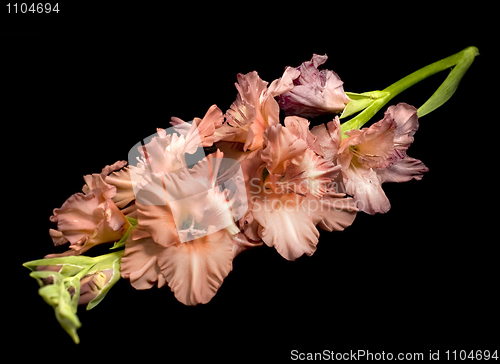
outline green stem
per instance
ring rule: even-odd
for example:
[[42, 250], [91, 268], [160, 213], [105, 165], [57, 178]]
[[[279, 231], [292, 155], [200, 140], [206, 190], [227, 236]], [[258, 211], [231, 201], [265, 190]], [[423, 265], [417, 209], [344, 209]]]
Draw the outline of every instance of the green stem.
[[447, 101], [451, 97], [458, 87], [461, 80], [474, 60], [475, 56], [479, 55], [479, 50], [475, 47], [469, 47], [462, 51], [462, 56], [456, 65], [445, 80], [435, 92], [418, 110], [418, 116], [421, 117], [431, 112], [439, 107]]
[[461, 79], [474, 60], [474, 57], [479, 54], [477, 47], [468, 47], [460, 52], [426, 66], [416, 71], [385, 88], [382, 92], [386, 92], [386, 95], [373, 101], [370, 105], [355, 117], [341, 125], [342, 138], [346, 137], [346, 132], [353, 129], [358, 129], [368, 121], [385, 105], [393, 98], [403, 91], [428, 77], [456, 65], [447, 78], [443, 83], [418, 111], [419, 117], [427, 114], [434, 110], [446, 102], [452, 95], [455, 91]]
[[467, 49], [448, 57], [433, 63], [422, 68], [414, 72], [389, 86], [384, 90], [391, 94], [389, 100], [403, 91], [428, 77], [451, 67], [457, 64], [463, 56], [463, 54], [468, 48]]

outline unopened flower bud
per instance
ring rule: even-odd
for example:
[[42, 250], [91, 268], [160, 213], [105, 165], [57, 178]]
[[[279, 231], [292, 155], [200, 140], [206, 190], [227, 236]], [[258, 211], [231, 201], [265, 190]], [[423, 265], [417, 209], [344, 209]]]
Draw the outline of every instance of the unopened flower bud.
[[330, 70], [319, 70], [318, 67], [326, 62], [327, 56], [314, 54], [311, 60], [304, 62], [296, 69], [300, 71], [300, 76], [293, 81], [294, 85], [293, 89], [278, 96], [279, 106], [287, 116], [292, 115], [304, 117], [315, 117], [327, 114], [334, 114], [342, 112], [347, 104], [350, 100], [345, 93], [343, 87], [343, 83], [337, 74]]
[[87, 275], [82, 278], [80, 282], [81, 287], [80, 290], [80, 297], [78, 303], [80, 305], [86, 304], [93, 300], [101, 291], [111, 279], [113, 275], [113, 269], [110, 268]]

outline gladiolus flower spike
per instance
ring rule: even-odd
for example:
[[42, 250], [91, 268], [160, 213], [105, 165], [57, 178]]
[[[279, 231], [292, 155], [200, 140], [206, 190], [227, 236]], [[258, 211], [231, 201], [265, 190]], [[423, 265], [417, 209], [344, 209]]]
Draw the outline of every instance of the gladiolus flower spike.
[[[245, 250], [262, 246], [274, 247], [283, 258], [290, 260], [315, 253], [320, 230], [341, 231], [353, 224], [358, 213], [385, 213], [392, 207], [383, 189], [383, 183], [420, 180], [428, 170], [422, 161], [410, 157], [407, 152], [419, 127], [419, 119], [444, 104], [455, 92], [460, 81], [478, 53], [478, 48], [470, 47], [458, 53], [419, 69], [382, 90], [360, 93], [344, 92], [344, 84], [334, 71], [319, 68], [327, 62], [327, 55], [315, 55], [297, 67], [287, 67], [281, 77], [269, 83], [261, 79], [256, 71], [237, 75], [236, 98], [224, 114], [216, 105], [211, 106], [202, 118], [196, 117], [189, 123], [173, 116], [169, 128], [162, 129], [129, 149], [127, 161], [119, 161], [104, 167], [101, 172], [84, 176], [84, 188], [70, 197], [49, 219], [57, 225], [48, 232], [55, 245], [68, 244], [68, 251], [23, 264], [40, 285], [39, 294], [54, 309], [57, 321], [76, 343], [80, 342], [76, 331], [81, 325], [76, 313], [78, 304], [86, 304], [88, 309], [95, 307], [120, 278], [128, 279], [137, 290], [168, 286], [179, 301], [187, 305], [203, 304], [210, 301], [232, 269], [235, 257]], [[419, 108], [403, 103], [387, 107], [383, 118], [367, 127], [362, 127], [396, 95], [433, 74], [451, 68], [451, 72], [434, 94]], [[83, 255], [93, 247], [108, 243], [111, 253], [94, 257]], [[314, 118], [321, 115], [332, 115], [329, 123], [314, 125]], [[280, 111], [285, 114], [284, 123], [280, 123]], [[199, 160], [189, 165], [186, 160]], [[206, 156], [204, 150], [215, 151]]]

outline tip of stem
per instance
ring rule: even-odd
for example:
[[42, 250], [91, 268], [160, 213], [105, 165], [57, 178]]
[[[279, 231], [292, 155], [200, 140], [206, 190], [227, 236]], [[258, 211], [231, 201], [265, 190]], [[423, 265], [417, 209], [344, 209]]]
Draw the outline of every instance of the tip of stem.
[[473, 53], [474, 57], [480, 55], [478, 48], [474, 46], [470, 46], [465, 49], [465, 51], [467, 51], [471, 53]]

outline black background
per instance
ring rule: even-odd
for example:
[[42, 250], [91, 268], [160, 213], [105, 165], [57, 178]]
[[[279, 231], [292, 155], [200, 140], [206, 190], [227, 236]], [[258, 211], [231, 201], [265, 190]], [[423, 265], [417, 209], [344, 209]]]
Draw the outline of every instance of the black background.
[[[5, 323], [15, 320], [6, 341], [26, 358], [30, 355], [91, 358], [98, 353], [119, 358], [134, 355], [164, 359], [205, 360], [222, 357], [288, 360], [292, 348], [304, 352], [331, 350], [415, 351], [498, 348], [498, 260], [496, 231], [496, 155], [489, 150], [496, 142], [494, 93], [488, 90], [497, 81], [489, 10], [482, 7], [435, 9], [428, 5], [366, 7], [354, 4], [323, 6], [319, 4], [280, 5], [288, 11], [269, 13], [270, 4], [220, 8], [192, 6], [188, 11], [140, 5], [105, 8], [87, 4], [60, 4], [60, 14], [7, 16], [2, 8], [2, 115], [5, 146], [2, 167], [4, 248], [14, 253], [4, 254], [2, 310]], [[187, 120], [203, 115], [214, 102], [225, 112], [236, 97], [236, 74], [256, 70], [268, 83], [279, 77], [286, 66], [297, 66], [316, 53], [330, 56], [325, 67], [339, 73], [346, 91], [359, 92], [381, 89], [421, 67], [473, 45], [481, 51], [450, 102], [422, 119], [409, 155], [422, 160], [431, 169], [421, 181], [383, 185], [393, 207], [387, 214], [372, 216], [360, 213], [352, 226], [342, 232], [322, 233], [315, 255], [288, 262], [273, 249], [264, 247], [243, 253], [234, 260], [233, 270], [210, 303], [191, 308], [178, 303], [168, 288], [137, 291], [121, 279], [100, 305], [91, 311], [79, 307], [81, 345], [76, 347], [54, 318], [53, 311], [37, 294], [37, 284], [20, 264], [57, 251], [48, 236], [50, 214], [72, 194], [81, 190], [84, 174], [99, 172], [103, 166], [125, 158], [131, 146], [168, 124], [171, 115]], [[445, 78], [445, 71], [396, 97], [390, 104], [404, 101], [419, 107]]]

